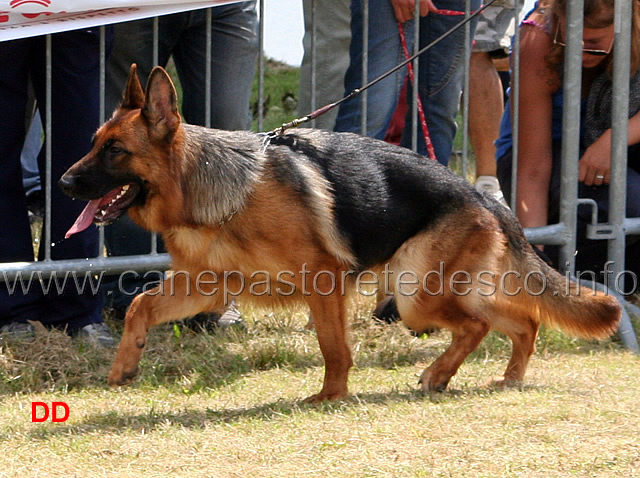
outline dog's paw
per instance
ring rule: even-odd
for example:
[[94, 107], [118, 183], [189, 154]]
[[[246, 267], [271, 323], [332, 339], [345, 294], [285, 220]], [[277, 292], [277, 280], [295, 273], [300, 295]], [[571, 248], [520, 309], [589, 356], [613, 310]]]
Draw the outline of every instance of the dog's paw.
[[317, 404], [326, 401], [334, 401], [344, 399], [348, 397], [349, 393], [345, 390], [346, 391], [332, 392], [326, 392], [322, 391], [307, 398], [303, 400], [303, 403]]
[[130, 384], [137, 375], [138, 373], [138, 368], [137, 366], [133, 369], [128, 371], [123, 369], [119, 370], [112, 369], [107, 379], [108, 385], [112, 386], [122, 386]]
[[487, 387], [497, 389], [513, 388], [517, 388], [522, 387], [523, 383], [521, 380], [507, 378], [503, 376], [496, 376], [491, 379], [486, 385]]
[[428, 369], [422, 373], [419, 382], [423, 393], [434, 392], [444, 392], [446, 389], [450, 380], [450, 377], [446, 378], [442, 378], [438, 377], [434, 374], [432, 370]]

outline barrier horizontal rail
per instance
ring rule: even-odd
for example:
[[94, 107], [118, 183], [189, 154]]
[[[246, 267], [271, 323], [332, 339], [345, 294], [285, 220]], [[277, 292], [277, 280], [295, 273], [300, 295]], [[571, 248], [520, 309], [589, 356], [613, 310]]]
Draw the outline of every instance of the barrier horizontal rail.
[[0, 263], [0, 282], [11, 281], [22, 275], [38, 271], [38, 277], [45, 279], [49, 278], [52, 274], [71, 270], [80, 273], [90, 272], [112, 274], [116, 274], [132, 270], [143, 272], [154, 270], [164, 271], [170, 268], [170, 256], [166, 253], [130, 256], [96, 257], [94, 258], [29, 262]]
[[[39, 272], [42, 278], [47, 278], [54, 272], [61, 272], [72, 270], [80, 273], [89, 272], [112, 274], [116, 274], [131, 270], [142, 272], [153, 270], [170, 270], [171, 260], [169, 253], [157, 253], [155, 254], [128, 256], [114, 256], [108, 257], [100, 256], [92, 258], [27, 262], [0, 263], [0, 283], [9, 280], [15, 280], [19, 273]], [[571, 232], [562, 224], [551, 225], [525, 229], [525, 236], [530, 243], [543, 243], [549, 245], [563, 245], [564, 238]], [[623, 225], [623, 229], [626, 234], [640, 234], [640, 218], [627, 218]]]

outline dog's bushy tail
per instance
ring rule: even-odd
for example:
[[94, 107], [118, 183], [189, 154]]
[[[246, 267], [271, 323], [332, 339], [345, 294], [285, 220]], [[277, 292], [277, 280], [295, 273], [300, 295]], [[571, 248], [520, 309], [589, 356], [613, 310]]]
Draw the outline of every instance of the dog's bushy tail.
[[616, 331], [621, 317], [621, 307], [616, 297], [590, 288], [574, 281], [562, 275], [542, 261], [532, 252], [526, 256], [527, 271], [537, 270], [540, 274], [532, 274], [529, 286], [535, 294], [542, 291], [539, 297], [525, 292], [528, 304], [533, 312], [532, 316], [537, 322], [560, 329], [574, 336], [585, 338], [605, 339]]
[[505, 290], [516, 290], [520, 286], [521, 292], [514, 296], [504, 297], [503, 307], [509, 309], [507, 313], [527, 315], [536, 322], [560, 329], [573, 336], [600, 339], [607, 338], [617, 330], [621, 315], [621, 306], [615, 296], [598, 291], [576, 282], [561, 274], [542, 260], [528, 243], [520, 227], [518, 227], [503, 213], [499, 217], [509, 241], [507, 248], [507, 270], [517, 272], [505, 285]]

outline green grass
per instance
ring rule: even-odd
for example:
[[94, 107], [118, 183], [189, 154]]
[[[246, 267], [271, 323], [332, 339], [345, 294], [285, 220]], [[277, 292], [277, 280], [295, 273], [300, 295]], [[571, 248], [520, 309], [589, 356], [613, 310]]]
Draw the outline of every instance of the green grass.
[[[270, 131], [277, 127], [298, 117], [297, 104], [300, 74], [299, 68], [286, 65], [266, 58], [265, 63], [263, 109], [264, 107], [264, 120], [263, 131]], [[258, 111], [258, 82], [256, 77], [254, 81], [251, 101], [253, 117], [252, 130], [258, 131], [257, 115]]]

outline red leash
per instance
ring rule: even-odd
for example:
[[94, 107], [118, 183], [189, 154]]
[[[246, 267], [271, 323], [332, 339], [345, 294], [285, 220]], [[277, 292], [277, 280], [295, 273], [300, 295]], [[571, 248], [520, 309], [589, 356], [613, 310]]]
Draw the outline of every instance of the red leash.
[[[437, 160], [434, 148], [430, 136], [420, 95], [418, 92], [417, 99], [417, 106], [420, 122], [424, 137], [428, 155], [429, 158], [433, 160]], [[398, 23], [398, 29], [405, 58], [410, 58], [403, 26], [401, 23]], [[416, 88], [412, 63], [411, 62], [407, 64], [409, 78], [414, 88]]]
[[[417, 107], [429, 159], [437, 160], [432, 142], [430, 136], [420, 94], [417, 94]], [[398, 22], [398, 28], [405, 60], [411, 57], [410, 56], [402, 23]], [[460, 16], [466, 14], [466, 12], [451, 10], [439, 9], [437, 14], [442, 15]], [[416, 88], [414, 77], [413, 66], [410, 61], [407, 65], [409, 78], [412, 85]], [[477, 12], [470, 12], [470, 14], [474, 14]]]

